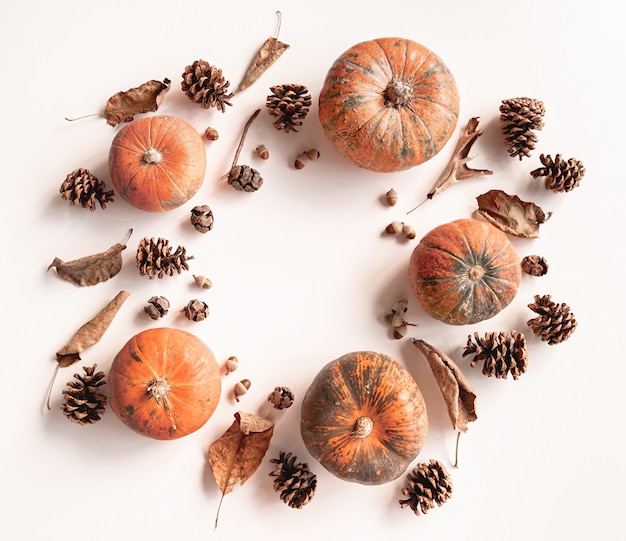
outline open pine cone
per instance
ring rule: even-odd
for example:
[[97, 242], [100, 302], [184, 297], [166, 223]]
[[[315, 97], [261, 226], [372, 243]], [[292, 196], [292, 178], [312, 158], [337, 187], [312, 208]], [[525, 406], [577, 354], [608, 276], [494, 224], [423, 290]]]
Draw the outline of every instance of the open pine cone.
[[552, 301], [550, 295], [534, 295], [535, 302], [528, 305], [529, 308], [539, 315], [536, 318], [530, 319], [527, 323], [534, 333], [550, 345], [556, 345], [568, 339], [577, 327], [577, 322], [569, 306], [565, 303], [558, 304]]
[[528, 356], [525, 335], [514, 330], [510, 334], [506, 332], [497, 333], [493, 332], [485, 333], [484, 339], [479, 337], [478, 333], [474, 333], [474, 342], [472, 336], [468, 336], [468, 340], [462, 356], [473, 355], [471, 366], [475, 366], [479, 361], [483, 361], [483, 368], [482, 373], [487, 376], [506, 379], [509, 372], [516, 381], [527, 369], [528, 361]]
[[273, 486], [275, 491], [280, 493], [281, 500], [291, 508], [301, 509], [305, 505], [310, 502], [314, 495], [316, 489], [317, 481], [316, 475], [312, 473], [306, 463], [296, 463], [297, 457], [291, 453], [286, 453], [281, 451], [278, 459], [270, 459], [271, 463], [279, 466], [268, 475], [274, 477]]
[[267, 96], [266, 104], [271, 115], [278, 118], [272, 123], [276, 129], [287, 133], [291, 131], [297, 132], [297, 127], [302, 125], [302, 122], [306, 117], [312, 102], [311, 97], [306, 86], [298, 84], [285, 84], [274, 86], [270, 88], [272, 95]]
[[554, 159], [549, 155], [540, 154], [540, 160], [543, 166], [530, 172], [534, 179], [545, 177], [545, 188], [556, 192], [569, 192], [579, 185], [585, 173], [585, 168], [582, 162], [574, 158], [570, 158], [567, 160], [562, 159], [561, 155], [557, 154]]
[[500, 109], [501, 116], [500, 117], [502, 129], [510, 156], [515, 157], [517, 156], [520, 160], [524, 157], [529, 157], [538, 139], [534, 131], [543, 129], [543, 117], [545, 113], [545, 108], [542, 101], [525, 97], [507, 99], [503, 100]]
[[407, 486], [402, 489], [402, 494], [408, 498], [399, 500], [401, 508], [410, 507], [416, 515], [420, 515], [420, 511], [425, 514], [436, 505], [440, 506], [448, 500], [452, 494], [452, 482], [446, 469], [441, 462], [432, 459], [427, 463], [419, 463], [407, 476], [408, 482]]
[[136, 256], [137, 266], [141, 276], [147, 275], [151, 279], [156, 278], [162, 278], [166, 275], [172, 276], [175, 272], [179, 274], [184, 270], [190, 270], [187, 261], [194, 258], [193, 256], [188, 256], [184, 247], [180, 246], [173, 252], [168, 240], [162, 238], [154, 239], [143, 238], [139, 243]]
[[106, 209], [106, 203], [113, 202], [114, 190], [106, 191], [105, 183], [101, 181], [87, 169], [83, 168], [79, 168], [67, 175], [59, 190], [63, 199], [67, 200], [73, 205], [79, 205], [92, 211], [96, 210], [96, 204], [99, 204], [102, 209]]
[[71, 381], [67, 383], [68, 388], [62, 392], [65, 400], [61, 407], [64, 415], [73, 422], [83, 425], [88, 424], [92, 424], [100, 420], [103, 413], [104, 413], [107, 402], [107, 396], [100, 392], [99, 388], [105, 384], [103, 371], [95, 372], [97, 365], [90, 367], [83, 367], [85, 375], [74, 374], [74, 378], [78, 381]]
[[206, 109], [214, 107], [224, 113], [227, 105], [232, 106], [230, 100], [235, 94], [227, 92], [230, 82], [226, 81], [222, 74], [222, 70], [201, 59], [193, 62], [193, 64], [186, 66], [182, 78], [181, 87], [184, 93], [194, 102], [200, 104], [201, 107]]

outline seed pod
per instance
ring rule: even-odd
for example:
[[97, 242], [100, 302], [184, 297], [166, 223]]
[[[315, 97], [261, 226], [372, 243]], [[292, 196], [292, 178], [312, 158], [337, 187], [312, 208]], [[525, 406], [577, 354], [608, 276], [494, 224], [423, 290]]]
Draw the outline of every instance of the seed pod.
[[212, 281], [208, 278], [202, 275], [193, 275], [194, 281], [197, 286], [204, 289], [210, 289], [212, 286]]
[[385, 229], [385, 231], [390, 234], [398, 234], [402, 232], [404, 226], [403, 222], [397, 221], [392, 221]]
[[413, 239], [416, 237], [416, 233], [414, 229], [411, 225], [407, 224], [403, 224], [402, 229], [402, 233], [409, 239]]
[[257, 146], [255, 151], [256, 151], [257, 156], [262, 159], [265, 160], [269, 159], [270, 155], [268, 150], [266, 146], [262, 144], [258, 146]]
[[398, 195], [395, 189], [391, 188], [393, 189], [388, 190], [385, 195], [386, 201], [389, 206], [393, 206], [396, 205], [398, 199]]
[[215, 128], [211, 127], [207, 127], [205, 134], [206, 139], [210, 141], [214, 141], [218, 140], [219, 136], [218, 132]]
[[239, 362], [238, 363], [238, 358], [235, 356], [231, 356], [226, 360], [225, 365], [226, 373], [229, 374], [237, 370]]
[[300, 153], [296, 158], [293, 166], [297, 169], [301, 169], [305, 166], [308, 161], [313, 161], [319, 158], [320, 154], [316, 149], [310, 149]]
[[250, 379], [243, 379], [236, 383], [233, 390], [234, 395], [237, 402], [239, 402], [239, 397], [247, 393], [251, 385]]

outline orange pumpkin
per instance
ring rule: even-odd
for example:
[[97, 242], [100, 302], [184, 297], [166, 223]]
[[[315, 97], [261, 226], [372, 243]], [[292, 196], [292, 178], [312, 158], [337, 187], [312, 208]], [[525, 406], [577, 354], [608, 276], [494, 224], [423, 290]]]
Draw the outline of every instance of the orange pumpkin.
[[333, 64], [327, 74], [319, 98], [319, 118], [325, 134], [338, 150], [360, 167], [377, 172], [391, 172], [404, 170], [420, 164], [435, 156], [445, 145], [456, 127], [459, 111], [459, 96], [454, 78], [442, 60], [427, 48], [409, 39], [395, 38], [381, 38], [359, 43], [344, 52]]
[[409, 266], [409, 277], [413, 293], [425, 311], [433, 317], [448, 324], [460, 325], [477, 323], [495, 316], [514, 299], [521, 279], [521, 266], [516, 250], [506, 235], [496, 227], [486, 222], [474, 219], [462, 219], [438, 226], [424, 236], [411, 254]]
[[188, 122], [173, 116], [152, 116], [137, 119], [123, 126], [113, 140], [109, 154], [109, 169], [112, 182], [120, 196], [136, 208], [151, 212], [160, 212], [177, 208], [189, 200], [199, 189], [203, 183], [206, 170], [206, 153], [201, 136]]
[[369, 485], [378, 485], [394, 480], [404, 473], [411, 462], [421, 450], [428, 428], [428, 421], [424, 399], [414, 379], [397, 361], [383, 354], [367, 351], [348, 353], [324, 366], [312, 382], [303, 399], [301, 413], [301, 434], [306, 447], [312, 456], [334, 475], [344, 480]]
[[122, 422], [141, 435], [160, 440], [171, 440], [185, 436], [201, 428], [213, 414], [219, 401], [221, 390], [221, 379], [220, 370], [213, 353], [198, 337], [185, 331], [171, 328], [153, 328], [141, 332], [131, 338], [116, 355], [108, 376], [109, 400], [112, 409]]

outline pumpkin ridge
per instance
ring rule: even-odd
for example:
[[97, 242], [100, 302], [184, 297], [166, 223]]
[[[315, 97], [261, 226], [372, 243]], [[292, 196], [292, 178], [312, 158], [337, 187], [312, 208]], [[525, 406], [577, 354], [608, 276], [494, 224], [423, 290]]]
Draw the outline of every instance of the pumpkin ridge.
[[[356, 69], [363, 70], [380, 82], [380, 87], [377, 91], [383, 90], [388, 82], [390, 76], [381, 69], [379, 73], [370, 66], [361, 64], [353, 60], [346, 59], [337, 60], [335, 66], [343, 65], [352, 67]], [[358, 93], [360, 88], [364, 86], [367, 87], [376, 88], [376, 86], [372, 83], [364, 85], [362, 81], [357, 84], [355, 84], [350, 81], [347, 82], [343, 79], [334, 77], [332, 81], [336, 84], [340, 84], [343, 91], [347, 88], [351, 91]], [[380, 64], [375, 64], [381, 68], [386, 67]]]
[[[184, 199], [185, 192], [180, 186], [177, 180], [173, 176], [171, 172], [164, 163], [160, 163], [157, 167], [160, 167], [161, 172], [165, 174], [170, 182], [171, 186], [176, 189]], [[158, 188], [161, 184], [157, 179], [156, 175], [156, 171], [153, 172], [154, 177], [153, 181], [158, 192]], [[173, 196], [169, 196], [165, 199], [173, 199]], [[159, 197], [162, 202], [163, 198]]]

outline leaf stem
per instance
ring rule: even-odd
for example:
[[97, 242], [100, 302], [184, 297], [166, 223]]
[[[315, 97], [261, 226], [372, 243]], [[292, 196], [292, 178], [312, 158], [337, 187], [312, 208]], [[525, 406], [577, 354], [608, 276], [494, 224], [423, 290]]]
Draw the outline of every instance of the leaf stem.
[[282, 13], [278, 10], [277, 9], [276, 14], [278, 18], [277, 25], [274, 38], [278, 38], [279, 33], [281, 28], [282, 18]]
[[84, 115], [78, 117], [72, 118], [64, 117], [65, 120], [71, 122], [94, 116], [104, 116], [104, 113], [100, 112], [102, 113], [95, 113]]
[[456, 445], [455, 448], [455, 461], [453, 466], [454, 468], [458, 468], [458, 464], [459, 446], [459, 441], [460, 439], [461, 431], [457, 431]]
[[48, 387], [46, 398], [46, 406], [48, 410], [51, 410], [50, 402], [52, 391], [59, 369], [59, 364], [57, 361], [56, 366], [52, 378]]
[[235, 167], [241, 151], [243, 147], [244, 141], [247, 133], [250, 126], [254, 120], [259, 114], [261, 109], [257, 109], [251, 116], [246, 123], [244, 127], [243, 132], [232, 163], [231, 169]]

